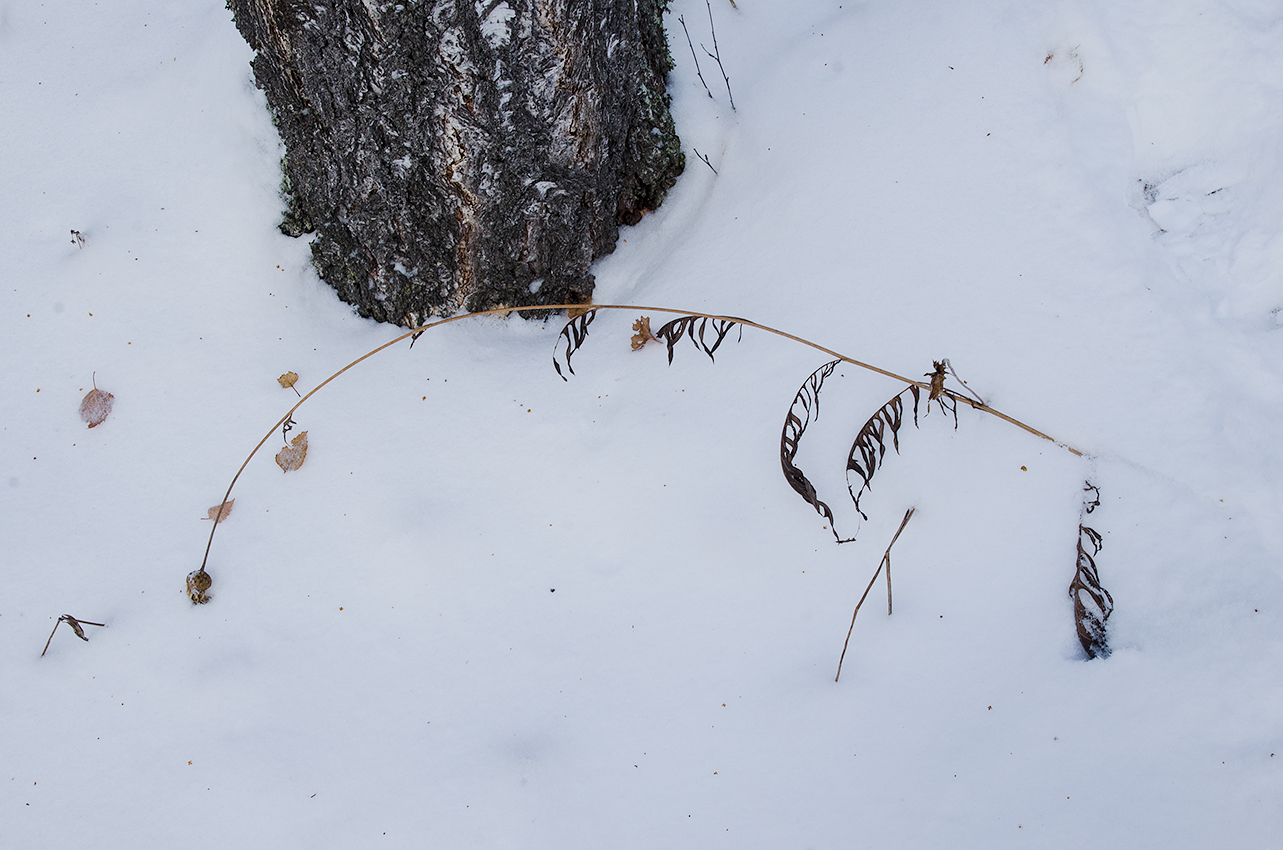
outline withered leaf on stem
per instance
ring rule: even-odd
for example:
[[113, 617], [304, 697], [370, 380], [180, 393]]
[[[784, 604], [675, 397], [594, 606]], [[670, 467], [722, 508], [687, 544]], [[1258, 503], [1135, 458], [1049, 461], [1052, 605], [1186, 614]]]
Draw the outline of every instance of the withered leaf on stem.
[[303, 431], [291, 440], [290, 444], [281, 450], [275, 457], [277, 464], [286, 472], [298, 469], [304, 462], [308, 448], [307, 437], [308, 431]]
[[631, 339], [631, 346], [633, 350], [637, 350], [641, 348], [649, 341], [658, 341], [651, 330], [649, 317], [644, 316], [637, 319], [632, 326], [632, 330], [636, 332]]
[[208, 515], [206, 519], [215, 521], [217, 523], [226, 519], [230, 514], [236, 499], [232, 498], [219, 505], [215, 505], [208, 508]]
[[780, 458], [783, 473], [789, 485], [821, 515], [828, 520], [830, 529], [838, 543], [851, 542], [841, 538], [837, 533], [833, 514], [829, 506], [819, 498], [814, 486], [794, 463], [801, 438], [812, 420], [819, 417], [819, 393], [825, 379], [830, 376], [841, 361], [835, 360], [822, 366], [810, 375], [797, 392], [787, 414], [781, 437]]
[[[848, 454], [847, 467], [848, 488], [857, 510], [864, 519], [868, 518], [860, 507], [860, 499], [864, 492], [870, 488], [871, 480], [886, 454], [886, 438], [889, 431], [894, 449], [899, 452], [898, 434], [902, 424], [903, 396], [907, 392], [913, 396], [913, 422], [917, 428], [920, 388], [911, 384], [882, 406], [862, 427]], [[858, 490], [854, 488], [851, 479], [852, 472], [859, 476], [861, 484]]]
[[281, 375], [278, 379], [278, 383], [284, 388], [293, 388], [298, 379], [298, 374], [291, 371]]
[[[669, 364], [673, 359], [675, 346], [680, 339], [689, 334], [689, 338], [695, 347], [714, 360], [714, 354], [730, 330], [740, 324], [734, 320], [695, 316], [691, 315], [677, 318], [665, 324], [655, 334], [656, 339], [666, 342]], [[704, 337], [711, 323], [715, 338], [711, 343]]]
[[563, 372], [557, 356], [557, 350], [563, 338], [566, 343], [566, 351], [565, 358], [567, 371], [571, 374], [575, 374], [570, 362], [573, 355], [582, 345], [588, 335], [588, 328], [597, 315], [597, 310], [589, 310], [572, 317], [562, 329], [554, 346], [553, 363], [557, 373], [565, 382], [569, 380]]
[[111, 413], [114, 403], [114, 396], [97, 388], [95, 383], [94, 387], [86, 394], [82, 400], [79, 411], [82, 420], [87, 423], [89, 428], [93, 428], [102, 423]]

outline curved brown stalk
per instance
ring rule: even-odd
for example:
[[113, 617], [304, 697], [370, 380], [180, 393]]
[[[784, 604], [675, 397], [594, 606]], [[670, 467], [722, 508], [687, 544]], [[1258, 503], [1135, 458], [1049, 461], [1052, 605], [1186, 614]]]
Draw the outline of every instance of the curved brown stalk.
[[[484, 316], [537, 311], [576, 310], [620, 310], [676, 314], [751, 327], [801, 344], [826, 354], [832, 358], [920, 388], [930, 389], [930, 385], [846, 356], [809, 340], [766, 325], [735, 317], [696, 311], [634, 305], [592, 304], [559, 304], [531, 306], [501, 307], [453, 316], [424, 324], [411, 329], [357, 358], [327, 378], [299, 399], [269, 430], [249, 454], [232, 479], [220, 507], [225, 505], [240, 475], [262, 446], [287, 422], [291, 420], [292, 414], [321, 389], [349, 370], [378, 353], [404, 340], [417, 337], [427, 330], [467, 319]], [[1081, 456], [1082, 452], [982, 403], [948, 390], [943, 390], [951, 399], [963, 402], [978, 410], [994, 415], [1034, 435], [1056, 443], [1072, 453]], [[213, 538], [221, 523], [213, 523], [201, 567], [191, 574], [208, 588], [206, 568]]]

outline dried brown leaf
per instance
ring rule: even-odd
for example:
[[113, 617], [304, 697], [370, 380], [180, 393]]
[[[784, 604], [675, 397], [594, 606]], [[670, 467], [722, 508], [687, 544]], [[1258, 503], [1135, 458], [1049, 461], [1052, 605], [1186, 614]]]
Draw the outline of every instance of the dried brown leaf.
[[229, 499], [223, 504], [211, 506], [208, 510], [208, 514], [207, 519], [217, 522], [224, 521], [230, 514], [234, 505], [235, 499]]
[[650, 318], [644, 316], [637, 319], [632, 326], [632, 330], [636, 332], [631, 339], [631, 346], [633, 350], [637, 350], [641, 348], [649, 341], [658, 341], [650, 329]]
[[293, 388], [298, 379], [298, 374], [291, 371], [281, 375], [278, 379], [278, 383], [284, 388]]
[[83, 397], [79, 410], [80, 416], [87, 424], [89, 428], [93, 428], [105, 421], [110, 414], [114, 404], [114, 397], [111, 393], [100, 390], [96, 386]]
[[284, 448], [276, 455], [275, 460], [284, 472], [296, 470], [302, 465], [305, 459], [308, 446], [307, 437], [308, 431], [303, 431], [291, 440], [290, 444]]

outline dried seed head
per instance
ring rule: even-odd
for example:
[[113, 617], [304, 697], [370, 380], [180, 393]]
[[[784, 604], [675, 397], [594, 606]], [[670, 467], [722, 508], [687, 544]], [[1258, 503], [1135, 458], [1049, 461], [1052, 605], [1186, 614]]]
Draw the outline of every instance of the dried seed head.
[[211, 576], [202, 568], [188, 574], [186, 582], [187, 594], [194, 604], [203, 604], [208, 602], [211, 597], [207, 592], [213, 582]]

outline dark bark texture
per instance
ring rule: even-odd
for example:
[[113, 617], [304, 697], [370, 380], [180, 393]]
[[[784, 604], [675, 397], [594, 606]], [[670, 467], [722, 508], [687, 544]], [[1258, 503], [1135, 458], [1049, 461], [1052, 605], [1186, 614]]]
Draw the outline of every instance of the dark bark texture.
[[615, 248], [619, 224], [632, 224], [659, 205], [685, 165], [664, 84], [672, 65], [662, 19], [668, 0], [228, 0], [237, 26], [256, 53], [252, 67], [285, 145], [283, 185], [289, 203], [282, 229], [294, 236], [317, 231], [311, 250], [319, 272], [361, 315], [408, 326], [465, 308], [587, 302], [594, 288], [590, 262]]

